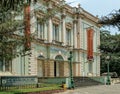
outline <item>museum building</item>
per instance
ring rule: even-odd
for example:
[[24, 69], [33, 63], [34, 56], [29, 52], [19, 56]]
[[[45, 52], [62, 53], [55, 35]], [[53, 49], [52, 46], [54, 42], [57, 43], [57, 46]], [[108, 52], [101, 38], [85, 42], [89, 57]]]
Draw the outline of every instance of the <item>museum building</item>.
[[[68, 4], [63, 0], [40, 0], [36, 3], [31, 3], [28, 10], [27, 8], [25, 12], [29, 11], [30, 15], [30, 21], [29, 19], [30, 25], [30, 33], [34, 38], [34, 40], [30, 42], [31, 48], [31, 50], [25, 53], [31, 53], [27, 55], [20, 55], [12, 60], [9, 64], [1, 64], [0, 71], [0, 75], [5, 75], [22, 76], [26, 76], [31, 75], [29, 76], [48, 77], [69, 77], [70, 73], [70, 62], [68, 59], [70, 56], [70, 52], [72, 52], [72, 64], [73, 76], [100, 76], [100, 52], [98, 48], [99, 48], [100, 42], [100, 28], [98, 24], [98, 20], [99, 20], [97, 16], [94, 16], [85, 10], [80, 6], [80, 4], [79, 3], [77, 7], [73, 7]], [[18, 51], [22, 50], [22, 46], [21, 48], [17, 49], [17, 51]], [[20, 31], [24, 33], [24, 30]], [[22, 35], [23, 34], [17, 33], [18, 34]]]

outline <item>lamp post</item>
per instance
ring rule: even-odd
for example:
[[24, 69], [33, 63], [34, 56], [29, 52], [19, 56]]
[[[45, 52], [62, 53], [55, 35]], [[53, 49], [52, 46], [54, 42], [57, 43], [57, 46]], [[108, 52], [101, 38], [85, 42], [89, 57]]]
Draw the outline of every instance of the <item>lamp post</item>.
[[69, 86], [70, 90], [72, 87], [74, 90], [75, 85], [74, 87], [74, 83], [72, 71], [72, 51], [70, 51], [70, 57], [68, 58], [70, 66], [70, 88]]
[[112, 84], [110, 83], [110, 79], [109, 68], [109, 64], [110, 56], [108, 56], [107, 55], [106, 60], [108, 60], [107, 67], [107, 85], [108, 85]]

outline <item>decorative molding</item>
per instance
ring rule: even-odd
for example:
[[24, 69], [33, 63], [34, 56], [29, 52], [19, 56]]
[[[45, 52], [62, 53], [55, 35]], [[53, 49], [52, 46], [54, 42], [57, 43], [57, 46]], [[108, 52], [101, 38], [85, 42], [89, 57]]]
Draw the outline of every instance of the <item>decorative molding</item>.
[[45, 14], [43, 11], [39, 10], [40, 11], [35, 12], [36, 17], [39, 18], [44, 18]]
[[69, 22], [65, 24], [67, 29], [72, 29], [73, 25], [73, 24]]
[[58, 25], [59, 23], [60, 25], [60, 19], [58, 17], [54, 17], [53, 19], [52, 17], [52, 21], [53, 23]]

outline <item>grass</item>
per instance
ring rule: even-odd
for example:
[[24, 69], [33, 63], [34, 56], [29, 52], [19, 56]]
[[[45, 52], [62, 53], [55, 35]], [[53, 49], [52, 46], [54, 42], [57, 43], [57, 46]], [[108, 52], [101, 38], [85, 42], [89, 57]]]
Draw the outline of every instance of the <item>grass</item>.
[[40, 84], [43, 86], [40, 88], [36, 88], [22, 89], [17, 89], [5, 91], [1, 91], [0, 94], [18, 94], [30, 92], [38, 92], [43, 91], [52, 90], [63, 89], [59, 86], [61, 85], [57, 85], [45, 84]]

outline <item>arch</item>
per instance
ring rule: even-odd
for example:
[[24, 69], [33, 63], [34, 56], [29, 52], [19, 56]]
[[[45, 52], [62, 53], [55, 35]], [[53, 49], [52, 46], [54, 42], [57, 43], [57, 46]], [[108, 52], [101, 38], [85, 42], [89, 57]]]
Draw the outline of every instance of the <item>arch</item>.
[[40, 54], [39, 56], [38, 54], [37, 61], [37, 76], [42, 77], [44, 76], [44, 63], [45, 57], [44, 56]]
[[55, 60], [62, 61], [64, 60], [62, 56], [61, 55], [57, 55], [55, 58]]
[[55, 58], [54, 65], [54, 77], [58, 77], [63, 75], [60, 75], [64, 72], [62, 71], [63, 69], [61, 71], [61, 67], [62, 69], [64, 64], [61, 62], [64, 62], [64, 60], [62, 56], [61, 55], [57, 55]]
[[40, 55], [36, 58], [39, 59], [43, 59], [46, 58], [42, 55]]

